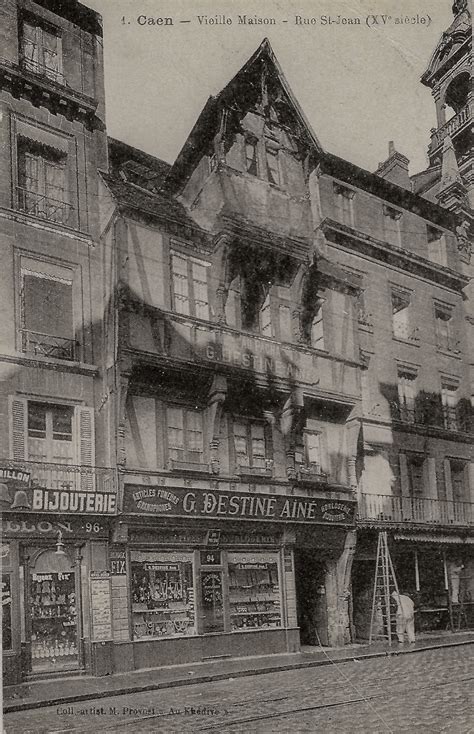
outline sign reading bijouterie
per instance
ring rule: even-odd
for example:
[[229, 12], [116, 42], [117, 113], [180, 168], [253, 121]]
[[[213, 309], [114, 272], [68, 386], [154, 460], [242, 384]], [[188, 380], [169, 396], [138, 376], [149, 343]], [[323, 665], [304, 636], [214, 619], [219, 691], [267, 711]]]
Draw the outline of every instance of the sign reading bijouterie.
[[145, 487], [137, 485], [126, 485], [124, 495], [124, 511], [133, 514], [162, 516], [237, 519], [285, 522], [343, 524], [354, 524], [355, 502], [344, 500], [331, 500], [294, 496], [260, 494], [237, 492], [228, 492], [216, 490], [197, 490], [178, 488], [172, 490], [161, 487]]
[[[44, 512], [78, 514], [90, 514], [109, 515], [116, 514], [117, 506], [117, 496], [115, 492], [83, 491], [76, 489], [54, 490], [35, 487], [26, 487], [22, 491], [10, 492], [6, 500], [2, 501], [0, 508], [1, 512]], [[21, 493], [21, 505], [17, 498]]]

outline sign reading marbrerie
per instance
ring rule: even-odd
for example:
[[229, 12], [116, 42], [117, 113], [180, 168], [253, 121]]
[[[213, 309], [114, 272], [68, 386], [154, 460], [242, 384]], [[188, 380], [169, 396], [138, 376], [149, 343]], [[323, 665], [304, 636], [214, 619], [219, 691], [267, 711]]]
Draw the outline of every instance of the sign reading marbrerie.
[[196, 490], [184, 488], [168, 489], [156, 486], [125, 485], [124, 500], [124, 512], [145, 515], [205, 518], [239, 519], [281, 522], [348, 524], [354, 524], [355, 502], [298, 496], [273, 495], [215, 490]]

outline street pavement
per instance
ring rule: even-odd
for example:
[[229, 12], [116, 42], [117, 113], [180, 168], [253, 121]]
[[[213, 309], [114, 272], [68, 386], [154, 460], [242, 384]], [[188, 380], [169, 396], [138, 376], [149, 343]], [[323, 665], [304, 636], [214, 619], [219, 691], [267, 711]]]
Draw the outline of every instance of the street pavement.
[[330, 666], [292, 670], [156, 691], [143, 692], [8, 714], [4, 718], [4, 734], [85, 734], [101, 732], [109, 734], [197, 734], [202, 731], [211, 734], [295, 734], [299, 733], [324, 734], [381, 734], [385, 732], [435, 734], [474, 734], [474, 645], [418, 652], [414, 655], [398, 655], [335, 664]]

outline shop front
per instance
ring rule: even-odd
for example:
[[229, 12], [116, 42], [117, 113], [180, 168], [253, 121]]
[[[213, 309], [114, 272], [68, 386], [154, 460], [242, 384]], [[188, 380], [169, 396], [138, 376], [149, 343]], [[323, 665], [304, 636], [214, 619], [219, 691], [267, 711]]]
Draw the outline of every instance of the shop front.
[[354, 503], [348, 500], [334, 502], [305, 497], [224, 491], [219, 489], [201, 492], [183, 488], [145, 487], [125, 484], [124, 507], [120, 530], [121, 540], [110, 548], [110, 566], [112, 586], [115, 670], [123, 670], [209, 659], [215, 657], [294, 652], [300, 648], [295, 577], [295, 553], [298, 543], [298, 527], [305, 525], [305, 538], [314, 537], [317, 554], [317, 539], [329, 524], [333, 524], [343, 539], [353, 522]]
[[[22, 489], [11, 488], [3, 494], [2, 518], [3, 666], [5, 686], [38, 676], [51, 677], [68, 672], [88, 670], [97, 672], [98, 662], [97, 648], [100, 643], [100, 627], [94, 627], [93, 573], [106, 569], [109, 528], [109, 518], [105, 515], [78, 513], [57, 514], [43, 509], [51, 499], [47, 490], [29, 486], [28, 480], [22, 477]], [[101, 501], [113, 504], [108, 492]], [[68, 490], [68, 503], [74, 490]], [[104, 604], [110, 605], [110, 593]], [[40, 493], [44, 501], [40, 509]]]
[[[400, 591], [410, 597], [415, 602], [415, 631], [419, 634], [474, 629], [474, 538], [459, 536], [455, 534], [392, 531], [389, 535], [389, 548]], [[355, 635], [361, 639], [368, 639], [372, 607], [377, 539], [376, 530], [360, 533], [352, 580]]]

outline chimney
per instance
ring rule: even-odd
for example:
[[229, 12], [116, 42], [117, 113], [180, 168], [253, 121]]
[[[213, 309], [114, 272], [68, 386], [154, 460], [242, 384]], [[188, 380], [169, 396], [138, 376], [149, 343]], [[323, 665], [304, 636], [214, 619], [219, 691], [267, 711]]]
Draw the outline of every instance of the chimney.
[[409, 175], [409, 159], [400, 153], [395, 148], [394, 141], [389, 141], [388, 148], [388, 158], [379, 164], [375, 174], [407, 190], [411, 190], [411, 183]]

